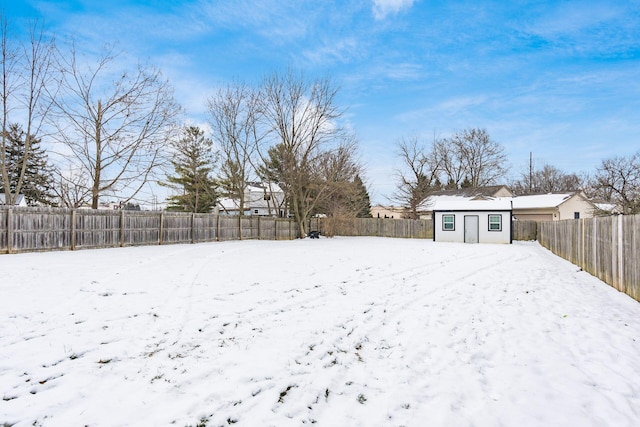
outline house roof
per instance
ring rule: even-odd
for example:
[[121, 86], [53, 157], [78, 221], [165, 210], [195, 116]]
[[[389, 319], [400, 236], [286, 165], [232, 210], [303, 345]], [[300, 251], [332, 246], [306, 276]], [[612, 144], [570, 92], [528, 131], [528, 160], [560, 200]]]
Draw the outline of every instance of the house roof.
[[479, 196], [495, 197], [499, 191], [504, 189], [510, 194], [512, 193], [503, 185], [494, 185], [496, 186], [491, 186], [468, 188], [457, 189], [447, 190], [443, 190], [437, 191], [432, 193], [432, 196], [449, 196], [466, 197], [471, 198]]
[[592, 201], [592, 202], [597, 209], [603, 212], [617, 213], [621, 213], [622, 210], [621, 210], [620, 206], [614, 203], [598, 201]]
[[[24, 195], [20, 194], [16, 197], [15, 206], [26, 206], [26, 200], [24, 199]], [[5, 193], [0, 193], [0, 205], [4, 205], [6, 204], [5, 199]]]
[[435, 193], [428, 198], [419, 208], [424, 211], [472, 209], [470, 206], [479, 207], [484, 205], [477, 202], [486, 202], [487, 209], [506, 209], [510, 210], [527, 209], [541, 209], [556, 208], [575, 196], [582, 195], [578, 192], [566, 193], [555, 193], [528, 195], [509, 197], [493, 197], [482, 195], [478, 195], [472, 196], [473, 192], [469, 193], [465, 196], [459, 195], [462, 193], [453, 191], [444, 194], [440, 193]]
[[446, 199], [438, 198], [430, 207], [432, 211], [460, 211], [464, 210], [471, 211], [508, 211], [512, 210], [511, 203], [511, 198], [476, 199], [460, 197], [452, 198], [450, 197]]
[[[503, 185], [497, 185], [493, 186], [436, 191], [430, 194], [428, 198], [418, 207], [418, 210], [423, 211], [433, 211], [442, 203], [463, 203], [472, 200], [493, 200], [501, 197], [497, 197], [500, 192], [511, 195], [510, 191]], [[511, 209], [510, 205], [508, 209]]]
[[513, 197], [513, 205], [514, 209], [524, 209], [547, 208], [555, 208], [579, 193], [551, 193], [549, 194], [526, 195]]

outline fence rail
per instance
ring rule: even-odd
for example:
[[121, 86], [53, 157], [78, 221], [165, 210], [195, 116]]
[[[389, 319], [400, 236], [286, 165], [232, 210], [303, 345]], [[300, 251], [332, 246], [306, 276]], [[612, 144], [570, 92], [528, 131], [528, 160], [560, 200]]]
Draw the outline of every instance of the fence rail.
[[640, 215], [626, 216], [620, 215], [585, 219], [569, 220], [540, 223], [538, 227], [538, 240], [541, 245], [607, 283], [616, 289], [640, 301]]

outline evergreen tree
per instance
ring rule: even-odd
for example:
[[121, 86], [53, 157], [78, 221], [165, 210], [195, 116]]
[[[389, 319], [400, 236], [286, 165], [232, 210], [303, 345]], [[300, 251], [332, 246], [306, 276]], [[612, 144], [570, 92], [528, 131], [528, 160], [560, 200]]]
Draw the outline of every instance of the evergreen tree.
[[[19, 124], [13, 123], [6, 132], [6, 139], [9, 144], [5, 149], [6, 162], [10, 185], [9, 191], [14, 193], [17, 187], [22, 167], [26, 160], [26, 168], [20, 193], [24, 195], [26, 200], [29, 205], [39, 204], [52, 205], [55, 197], [53, 193], [54, 167], [49, 164], [47, 155], [40, 145], [41, 141], [32, 136], [30, 151], [26, 154], [26, 135]], [[3, 185], [0, 180], [0, 192], [7, 192]]]
[[217, 185], [215, 180], [210, 176], [215, 160], [212, 140], [204, 136], [204, 132], [197, 127], [191, 126], [183, 129], [181, 138], [172, 144], [175, 154], [171, 162], [174, 167], [176, 175], [167, 177], [167, 183], [163, 184], [182, 193], [168, 198], [170, 205], [167, 210], [202, 213], [210, 212], [217, 202]]
[[356, 197], [354, 201], [356, 206], [356, 217], [361, 218], [372, 218], [370, 198], [367, 189], [359, 175], [356, 175], [354, 179], [353, 184], [355, 188], [356, 193]]

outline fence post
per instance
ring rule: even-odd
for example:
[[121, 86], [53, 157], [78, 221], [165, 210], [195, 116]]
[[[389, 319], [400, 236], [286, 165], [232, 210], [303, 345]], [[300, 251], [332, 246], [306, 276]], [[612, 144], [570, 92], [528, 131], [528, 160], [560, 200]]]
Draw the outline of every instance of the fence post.
[[581, 263], [580, 267], [584, 270], [586, 271], [585, 260], [586, 245], [585, 238], [585, 219], [583, 218], [581, 219], [580, 219], [581, 245], [581, 253], [580, 255]]
[[121, 209], [120, 214], [120, 237], [119, 235], [120, 243], [120, 247], [124, 247], [125, 233], [125, 223], [124, 219], [125, 211]]
[[617, 269], [618, 264], [616, 259], [617, 255], [616, 245], [617, 243], [616, 232], [617, 234], [616, 220], [616, 216], [610, 216], [611, 238], [610, 246], [611, 256], [611, 274], [610, 281], [611, 279], [611, 284], [615, 289], [619, 289], [617, 285], [618, 274]]
[[159, 222], [160, 220], [159, 229], [159, 233], [158, 244], [161, 245], [163, 244], [164, 223], [164, 211], [160, 211], [160, 217]]
[[73, 209], [71, 213], [71, 250], [76, 250], [76, 209]]
[[261, 240], [261, 218], [259, 215], [257, 218], [257, 224], [258, 236], [258, 240]]
[[242, 240], [242, 215], [238, 215], [238, 240]]
[[12, 253], [12, 240], [13, 236], [12, 217], [12, 212], [13, 212], [12, 208], [8, 208], [7, 213], [7, 253], [10, 254]]
[[616, 217], [618, 222], [617, 226], [618, 230], [618, 279], [617, 277], [618, 285], [618, 289], [622, 292], [626, 292], [625, 288], [624, 279], [624, 270], [623, 245], [624, 241], [623, 236], [623, 215], [617, 215]]
[[191, 213], [191, 242], [192, 244], [195, 243], [195, 212]]

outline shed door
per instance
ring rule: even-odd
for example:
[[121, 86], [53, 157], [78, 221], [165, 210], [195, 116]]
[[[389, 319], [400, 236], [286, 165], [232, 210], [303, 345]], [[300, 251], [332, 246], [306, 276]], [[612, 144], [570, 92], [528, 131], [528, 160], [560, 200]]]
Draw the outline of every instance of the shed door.
[[479, 216], [464, 216], [464, 243], [478, 243], [479, 229]]

